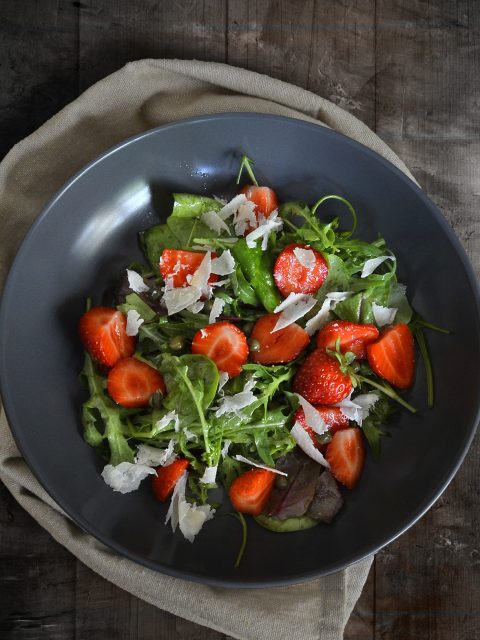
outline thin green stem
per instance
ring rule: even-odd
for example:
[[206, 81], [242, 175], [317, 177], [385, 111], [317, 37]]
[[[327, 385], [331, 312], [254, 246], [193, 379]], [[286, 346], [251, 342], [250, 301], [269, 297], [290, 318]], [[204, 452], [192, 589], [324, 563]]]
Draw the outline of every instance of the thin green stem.
[[357, 379], [362, 382], [371, 386], [377, 389], [406, 408], [412, 413], [416, 413], [417, 409], [406, 401], [393, 390], [389, 385], [385, 384], [380, 384], [366, 377], [356, 374], [355, 374]]
[[357, 225], [357, 218], [355, 210], [349, 201], [341, 196], [335, 194], [331, 194], [322, 197], [314, 204], [311, 211], [314, 216], [318, 207], [324, 202], [331, 199], [340, 201], [345, 204], [351, 214], [353, 219], [353, 223], [352, 227], [350, 231], [343, 234], [343, 237], [346, 238], [352, 236], [356, 229]]
[[230, 513], [224, 514], [235, 518], [240, 522], [242, 529], [242, 540], [241, 544], [234, 566], [237, 569], [240, 565], [246, 548], [247, 542], [247, 525], [243, 514], [237, 512], [235, 513]]
[[254, 165], [254, 162], [244, 154], [241, 159], [241, 163], [239, 171], [237, 178], [236, 183], [239, 184], [243, 170], [244, 168], [255, 186], [259, 186], [252, 169], [252, 165]]
[[433, 369], [429, 353], [424, 334], [420, 328], [419, 328], [414, 331], [414, 335], [420, 350], [422, 357], [425, 369], [427, 388], [427, 406], [432, 409], [434, 402], [434, 386]]

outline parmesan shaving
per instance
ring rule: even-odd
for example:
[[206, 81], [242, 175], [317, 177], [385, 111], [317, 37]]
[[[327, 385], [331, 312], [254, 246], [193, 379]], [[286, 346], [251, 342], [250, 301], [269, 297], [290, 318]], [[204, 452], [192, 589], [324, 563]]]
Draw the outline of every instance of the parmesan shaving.
[[379, 328], [384, 326], [392, 324], [398, 310], [397, 308], [390, 308], [379, 305], [375, 303], [372, 303], [372, 311], [374, 316], [375, 322]]
[[378, 401], [379, 397], [377, 393], [369, 393], [367, 394], [363, 394], [356, 396], [352, 401], [351, 395], [335, 405], [340, 408], [341, 413], [346, 416], [350, 420], [355, 422], [361, 427], [364, 420], [365, 420], [374, 404]]
[[126, 334], [129, 336], [135, 336], [138, 334], [139, 328], [144, 321], [144, 320], [136, 310], [132, 309], [127, 312]]
[[155, 435], [165, 430], [170, 426], [171, 422], [174, 422], [174, 430], [177, 432], [179, 429], [179, 418], [177, 412], [174, 410], [172, 410], [155, 423], [154, 428], [154, 433], [151, 435]]
[[262, 250], [267, 250], [269, 236], [275, 231], [280, 231], [283, 227], [283, 220], [278, 218], [278, 211], [274, 210], [267, 218], [263, 218], [257, 228], [247, 234], [245, 238], [248, 248], [254, 248], [258, 239], [262, 238], [262, 242], [261, 246]]
[[188, 472], [185, 471], [175, 485], [165, 522], [166, 524], [171, 521], [172, 530], [176, 531], [177, 525], [186, 539], [192, 542], [201, 529], [204, 523], [214, 516], [215, 510], [208, 505], [198, 505], [187, 502], [185, 498], [185, 494]]
[[221, 235], [222, 231], [224, 231], [228, 234], [230, 233], [229, 229], [226, 223], [222, 219], [217, 212], [213, 211], [208, 211], [201, 215], [201, 220], [205, 225], [218, 234]]
[[174, 441], [171, 439], [166, 449], [159, 449], [150, 445], [142, 444], [138, 445], [135, 460], [135, 464], [145, 465], [153, 467], [160, 466], [167, 466], [173, 462], [177, 457], [174, 451]]
[[230, 250], [224, 250], [222, 254], [218, 257], [213, 259], [211, 265], [211, 273], [222, 276], [229, 275], [234, 271], [235, 267], [235, 260], [231, 254]]
[[142, 277], [136, 271], [127, 269], [126, 269], [129, 287], [133, 292], [138, 293], [149, 291], [149, 287], [145, 283]]
[[320, 452], [314, 445], [309, 435], [299, 422], [295, 422], [291, 430], [291, 434], [299, 446], [304, 452], [308, 456], [320, 464], [328, 468], [329, 468], [329, 464], [322, 454]]
[[311, 270], [315, 266], [316, 262], [315, 256], [314, 252], [310, 249], [304, 249], [299, 247], [295, 247], [293, 252], [299, 263], [305, 268]]
[[221, 400], [219, 406], [215, 412], [215, 416], [218, 417], [227, 413], [234, 413], [238, 416], [242, 417], [241, 409], [251, 405], [256, 400], [256, 396], [251, 392], [255, 385], [255, 379], [251, 378], [245, 385], [243, 391], [231, 396], [224, 396]]
[[319, 435], [321, 435], [328, 431], [328, 427], [324, 421], [320, 414], [314, 406], [310, 404], [307, 400], [297, 393], [296, 395], [304, 412], [305, 420], [307, 424], [313, 431]]
[[101, 474], [106, 484], [114, 490], [123, 494], [137, 490], [144, 479], [149, 475], [156, 475], [155, 470], [144, 464], [135, 464], [128, 462], [122, 462], [115, 466], [109, 464], [105, 466]]
[[362, 271], [360, 278], [365, 278], [372, 274], [378, 266], [387, 260], [395, 261], [395, 256], [378, 256], [380, 257], [370, 259], [365, 262]]
[[315, 305], [317, 301], [313, 296], [307, 294], [295, 293], [290, 293], [288, 297], [279, 305], [274, 310], [275, 313], [281, 313], [273, 330], [272, 333], [280, 330], [293, 323], [311, 310]]
[[231, 444], [231, 441], [227, 439], [226, 439], [222, 448], [221, 453], [222, 458], [225, 458], [228, 453], [229, 448]]
[[234, 217], [234, 224], [235, 234], [238, 236], [243, 236], [248, 228], [254, 229], [257, 227], [258, 223], [255, 213], [255, 204], [245, 199], [245, 200], [240, 206]]
[[210, 484], [215, 483], [217, 472], [218, 465], [214, 465], [216, 466], [208, 467], [206, 468], [203, 475], [202, 476], [199, 481], [202, 483], [206, 484]]
[[330, 311], [334, 309], [337, 303], [349, 297], [352, 294], [349, 292], [329, 292], [327, 295], [318, 313], [306, 322], [305, 328], [306, 332], [311, 336], [328, 322], [330, 315]]
[[212, 324], [216, 322], [218, 317], [222, 312], [225, 302], [225, 301], [220, 298], [215, 298], [213, 303], [209, 317], [209, 324]]
[[261, 464], [251, 460], [241, 455], [237, 455], [233, 458], [241, 462], [243, 462], [251, 466], [267, 470], [279, 475], [288, 476], [288, 474], [286, 473], [266, 465]]

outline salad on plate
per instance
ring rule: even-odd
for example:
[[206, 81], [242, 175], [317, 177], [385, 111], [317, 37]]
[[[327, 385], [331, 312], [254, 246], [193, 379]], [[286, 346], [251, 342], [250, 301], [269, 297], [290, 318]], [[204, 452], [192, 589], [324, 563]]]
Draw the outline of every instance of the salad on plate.
[[[417, 411], [403, 395], [415, 382], [415, 338], [425, 365], [429, 407], [433, 402], [433, 373], [422, 329], [439, 329], [414, 314], [406, 295], [406, 287], [396, 280], [396, 259], [381, 236], [370, 242], [355, 238], [356, 214], [352, 205], [340, 195], [324, 195], [312, 206], [299, 202], [279, 202], [273, 189], [257, 184], [250, 159], [243, 155], [237, 185], [245, 171], [249, 182], [231, 199], [183, 193], [173, 194], [173, 209], [165, 222], [139, 233], [146, 264], [130, 264], [121, 275], [107, 305], [88, 306], [78, 326], [85, 353], [83, 376], [90, 395], [83, 405], [84, 439], [104, 457], [103, 479], [115, 492], [134, 492], [147, 477], [152, 487], [152, 501], [169, 502], [166, 520], [192, 542], [207, 521], [227, 511], [239, 519], [246, 536], [245, 515], [253, 516], [258, 524], [276, 532], [296, 531], [332, 521], [361, 479], [367, 446], [376, 460], [385, 425], [394, 410]], [[351, 218], [351, 229], [341, 231], [339, 217], [325, 221], [331, 201], [339, 202]], [[224, 487], [231, 506], [217, 504], [219, 485]]]

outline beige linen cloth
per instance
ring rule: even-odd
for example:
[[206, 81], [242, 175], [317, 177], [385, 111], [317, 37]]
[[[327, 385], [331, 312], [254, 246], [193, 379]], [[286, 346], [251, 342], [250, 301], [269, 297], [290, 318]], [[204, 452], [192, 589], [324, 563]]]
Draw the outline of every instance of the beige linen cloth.
[[[178, 60], [145, 60], [129, 64], [96, 84], [11, 150], [0, 165], [0, 282], [4, 282], [10, 264], [26, 232], [45, 204], [62, 185], [84, 165], [113, 145], [130, 136], [174, 120], [207, 113], [243, 111], [284, 115], [331, 127], [375, 150], [410, 176], [403, 163], [372, 131], [354, 117], [328, 101], [302, 89], [259, 74], [221, 64]], [[368, 558], [338, 573], [300, 585], [276, 588], [245, 590], [214, 588], [165, 576], [119, 556], [85, 533], [66, 516], [39, 484], [18, 451], [3, 413], [0, 419], [0, 478], [19, 503], [58, 541], [89, 567], [111, 582], [159, 608], [240, 639], [257, 640], [336, 640], [342, 637], [345, 625], [365, 583], [372, 560]]]

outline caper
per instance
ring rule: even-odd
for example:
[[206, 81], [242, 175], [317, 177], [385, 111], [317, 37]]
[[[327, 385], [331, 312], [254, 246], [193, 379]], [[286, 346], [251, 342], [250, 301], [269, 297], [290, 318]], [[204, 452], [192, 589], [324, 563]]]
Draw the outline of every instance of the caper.
[[163, 392], [159, 389], [158, 389], [150, 396], [149, 403], [150, 407], [154, 409], [160, 409], [162, 405], [163, 397]]
[[316, 436], [318, 443], [324, 445], [322, 444], [327, 444], [331, 442], [332, 438], [331, 434], [329, 433], [324, 433], [320, 435], [318, 435]]
[[260, 342], [256, 339], [251, 339], [248, 341], [249, 349], [252, 352], [256, 352], [260, 351], [261, 347]]
[[253, 323], [251, 322], [247, 322], [249, 323], [244, 324], [242, 328], [243, 332], [248, 335], [251, 331], [253, 327]]
[[184, 337], [179, 335], [175, 336], [170, 339], [169, 346], [172, 351], [181, 351], [185, 348], [186, 342]]
[[275, 480], [275, 485], [277, 489], [281, 490], [285, 489], [288, 485], [288, 479], [284, 476], [278, 475], [277, 473], [277, 476]]

